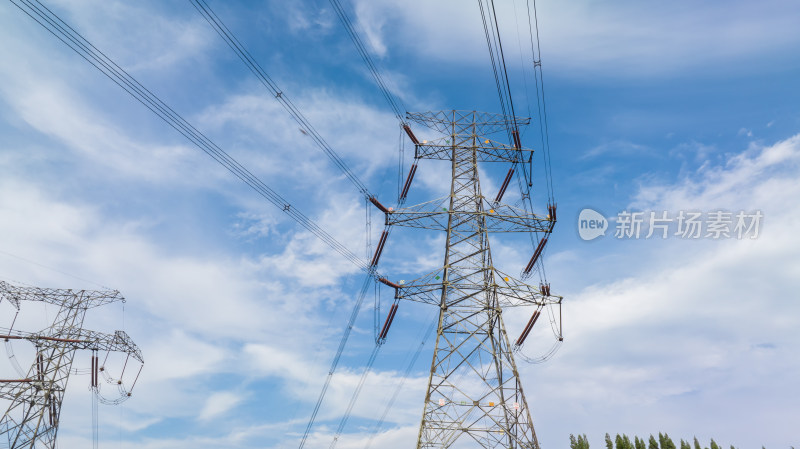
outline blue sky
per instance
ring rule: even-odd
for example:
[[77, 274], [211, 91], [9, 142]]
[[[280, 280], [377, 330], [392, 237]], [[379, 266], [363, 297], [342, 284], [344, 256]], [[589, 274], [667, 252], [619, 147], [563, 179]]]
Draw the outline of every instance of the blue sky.
[[[564, 295], [564, 345], [547, 364], [519, 366], [541, 444], [546, 448], [564, 447], [570, 433], [585, 433], [598, 448], [605, 432], [644, 435], [665, 431], [672, 436], [746, 447], [798, 446], [799, 284], [800, 107], [798, 5], [787, 1], [559, 2], [540, 0], [539, 12], [558, 223], [544, 260], [553, 292]], [[129, 300], [125, 306], [90, 312], [86, 326], [104, 331], [124, 328], [142, 348], [146, 364], [131, 400], [118, 407], [100, 407], [101, 446], [124, 448], [296, 448], [363, 277], [358, 271], [211, 160], [9, 3], [0, 8], [0, 272], [5, 281], [65, 288], [115, 287]], [[365, 254], [364, 201], [187, 2], [100, 2], [49, 1], [47, 5], [194, 125], [356, 253]], [[396, 193], [399, 128], [327, 2], [208, 2], [350, 167], [388, 204]], [[499, 110], [477, 4], [460, 2], [399, 2], [345, 2], [395, 92], [411, 111], [453, 109]], [[589, 243], [578, 238], [577, 213], [587, 206], [614, 218], [619, 211], [762, 211], [764, 217], [758, 239], [615, 239], [612, 232]], [[423, 305], [404, 303], [338, 448], [361, 448], [433, 314]], [[369, 354], [373, 329], [372, 294], [355, 329], [307, 447], [327, 446]], [[410, 279], [441, 264], [444, 238], [434, 232], [393, 231], [380, 269], [397, 279]], [[414, 445], [431, 352], [424, 351], [376, 443], [388, 448]], [[524, 1], [497, 1], [515, 103], [528, 110], [516, 27], [526, 48]], [[61, 448], [90, 445], [91, 404], [86, 375], [71, 379], [60, 430]], [[447, 170], [437, 161], [422, 161], [409, 203], [447, 195]], [[531, 255], [526, 241], [502, 236], [491, 241], [495, 263], [501, 270], [516, 274]], [[31, 330], [43, 326], [52, 311], [29, 308], [20, 317]], [[485, 167], [483, 192], [495, 192], [507, 167]], [[530, 312], [517, 309], [504, 315], [511, 335], [519, 332]], [[550, 343], [544, 326], [533, 333], [530, 356]], [[538, 135], [533, 127], [522, 140], [538, 152]], [[79, 367], [89, 367], [88, 353], [76, 358]], [[4, 321], [12, 318], [6, 304], [1, 304]]]

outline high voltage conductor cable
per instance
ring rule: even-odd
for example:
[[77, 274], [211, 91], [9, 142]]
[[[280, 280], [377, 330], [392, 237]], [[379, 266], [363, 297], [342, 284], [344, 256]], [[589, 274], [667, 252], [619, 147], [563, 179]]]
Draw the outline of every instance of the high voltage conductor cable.
[[497, 64], [495, 60], [494, 51], [492, 44], [492, 38], [490, 35], [489, 26], [486, 19], [486, 14], [484, 11], [483, 0], [479, 0], [479, 7], [481, 12], [481, 16], [488, 48], [497, 90], [503, 115], [507, 115], [505, 103], [505, 94], [502, 83], [497, 71]]
[[[29, 259], [10, 253], [0, 249], [0, 254], [8, 256], [27, 263], [38, 266], [69, 277], [85, 282], [90, 283], [101, 288], [111, 290], [109, 287], [103, 285], [98, 283], [69, 273], [56, 268], [51, 267]], [[32, 285], [19, 281], [13, 280], [14, 283], [24, 284], [29, 286], [33, 286]]]
[[480, 11], [494, 76], [503, 115], [510, 115], [512, 119], [512, 125], [506, 127], [509, 141], [514, 147], [521, 148], [521, 143], [519, 139], [519, 131], [512, 99], [509, 80], [502, 45], [499, 26], [493, 0], [487, 0], [484, 12], [484, 0], [479, 0], [479, 5]]
[[[405, 120], [404, 112], [405, 108], [400, 99], [396, 99], [387, 86], [377, 66], [372, 59], [363, 42], [360, 38], [346, 12], [338, 0], [330, 0], [330, 1], [362, 59], [379, 88], [385, 99], [389, 104], [406, 133], [415, 145], [419, 143]], [[331, 444], [330, 449], [334, 448], [347, 422], [368, 375], [383, 344], [378, 338], [359, 382], [351, 398], [346, 411], [340, 422], [339, 426]], [[333, 371], [330, 371], [322, 391], [300, 443], [299, 449], [303, 449], [332, 377]], [[391, 232], [391, 228], [388, 224], [382, 233], [370, 265], [376, 268], [386, 241]], [[398, 197], [398, 206], [401, 207], [405, 203], [407, 193], [417, 167], [415, 162]], [[388, 209], [377, 201], [376, 197], [369, 195], [368, 199], [382, 212], [387, 213]], [[367, 286], [366, 281], [359, 298], [359, 305], [363, 300]], [[335, 358], [334, 367], [338, 361], [344, 346], [341, 346]], [[401, 161], [399, 173], [399, 181], [403, 173]], [[347, 331], [353, 326], [351, 322]], [[402, 159], [402, 146], [400, 155]], [[379, 280], [384, 278], [376, 276]]]
[[499, 53], [501, 60], [501, 64], [505, 81], [505, 86], [511, 111], [511, 115], [514, 127], [514, 131], [517, 132], [517, 140], [518, 138], [518, 131], [515, 112], [506, 63], [505, 61], [500, 32], [495, 9], [494, 0], [490, 0], [495, 27], [494, 28], [497, 36], [497, 44], [499, 48]]
[[[338, 0], [329, 0], [349, 35], [363, 61], [404, 130], [415, 145], [419, 143], [405, 120], [404, 112], [405, 108], [400, 99], [396, 99], [387, 86], [381, 74], [355, 29], [352, 22]], [[334, 448], [347, 422], [368, 375], [382, 345], [379, 338], [371, 354], [358, 385], [352, 396], [345, 414], [342, 418], [330, 447]], [[300, 443], [299, 449], [303, 449], [333, 374], [331, 370], [322, 391]], [[376, 248], [370, 266], [376, 267], [386, 240], [391, 232], [391, 227], [387, 225]], [[398, 199], [398, 206], [402, 206], [405, 202], [407, 193], [416, 170], [416, 162], [412, 167], [408, 177]], [[388, 211], [374, 196], [368, 196], [369, 200], [384, 213]], [[359, 304], [363, 301], [363, 297], [366, 293], [366, 281], [359, 299]], [[341, 347], [335, 358], [334, 366], [338, 361], [343, 347]], [[399, 172], [402, 177], [402, 161]], [[402, 146], [400, 155], [402, 159]], [[382, 279], [378, 275], [376, 279]]]
[[395, 97], [388, 88], [376, 64], [372, 59], [363, 42], [356, 31], [355, 26], [349, 18], [346, 12], [338, 0], [329, 0], [345, 28], [349, 36], [373, 78], [401, 124], [406, 124], [404, 115], [405, 107], [400, 99]]
[[[345, 412], [340, 421], [329, 448], [334, 449], [346, 425], [368, 377], [386, 338], [389, 329], [391, 325], [398, 307], [398, 300], [395, 299], [380, 333], [376, 335], [376, 342], [359, 381], [352, 395]], [[333, 374], [333, 367], [324, 385], [322, 391], [300, 443], [299, 449], [303, 449]], [[392, 230], [391, 225], [386, 225], [375, 248], [375, 251], [370, 263], [371, 267], [377, 267], [379, 261], [387, 240]], [[398, 201], [398, 208], [406, 202], [408, 192], [417, 166], [415, 162], [410, 171]], [[371, 278], [367, 278], [360, 294], [357, 307], [362, 303], [367, 290], [367, 283]], [[374, 198], [368, 198], [374, 205], [384, 212], [389, 211]], [[345, 346], [341, 345], [334, 359], [334, 369]], [[354, 323], [355, 315], [352, 315], [346, 331], [348, 335]], [[412, 362], [416, 360], [424, 343], [424, 339]], [[378, 281], [386, 284], [386, 279], [376, 275]], [[391, 408], [394, 398], [387, 407]], [[412, 136], [409, 130], [405, 130]], [[384, 415], [388, 413], [388, 408]], [[407, 371], [411, 370], [410, 366]]]
[[[304, 227], [346, 258], [371, 275], [365, 279], [364, 285], [368, 286], [372, 276], [376, 276], [375, 267], [368, 265], [295, 208], [189, 123], [161, 100], [132, 77], [92, 44], [84, 38], [58, 16], [38, 1], [10, 0], [17, 7], [101, 72], [137, 100], [257, 192], [289, 215]], [[366, 287], [362, 291], [354, 307], [319, 399], [303, 439], [304, 442], [313, 423], [349, 336], [366, 294]], [[373, 364], [369, 362], [368, 369]]]
[[427, 329], [417, 349], [413, 355], [401, 379], [386, 406], [380, 418], [376, 423], [368, 440], [364, 448], [365, 449], [369, 449], [373, 440], [383, 425], [389, 412], [393, 407], [402, 389], [422, 351], [425, 344], [429, 339], [433, 332], [437, 328], [438, 322], [433, 320]]
[[[364, 369], [361, 377], [351, 397], [344, 415], [342, 417], [329, 449], [334, 449], [347, 423], [374, 363], [381, 348], [386, 340], [386, 336], [395, 316], [398, 306], [398, 300], [395, 299], [380, 333], [376, 335], [376, 343]], [[381, 235], [370, 263], [374, 268], [378, 263], [387, 239], [391, 233], [392, 229], [391, 225], [387, 225]], [[314, 421], [320, 405], [327, 389], [332, 375], [331, 371], [322, 392], [300, 444], [299, 449], [303, 449], [304, 445]], [[403, 192], [397, 201], [400, 208], [408, 198], [404, 195], [408, 192], [416, 167], [416, 161], [404, 185]], [[366, 283], [359, 298], [359, 305], [363, 300], [363, 296], [366, 292]], [[422, 348], [424, 340], [413, 359], [415, 361]], [[386, 279], [376, 276], [377, 280], [383, 283], [387, 283]], [[372, 198], [370, 200], [380, 208], [384, 207]], [[348, 331], [352, 328], [354, 316], [349, 324]], [[341, 352], [342, 346], [336, 356], [337, 362]], [[393, 399], [388, 406], [390, 409], [394, 401]], [[368, 278], [365, 282], [371, 280]]]
[[[355, 305], [349, 317], [347, 325], [341, 339], [330, 369], [327, 375], [321, 391], [299, 445], [300, 449], [304, 447], [326, 394], [347, 342], [367, 293], [372, 280], [371, 277], [366, 277]], [[374, 357], [370, 360], [374, 360]]]
[[367, 377], [371, 370], [372, 365], [373, 365], [381, 347], [380, 343], [375, 345], [371, 354], [366, 367], [357, 385], [355, 392], [351, 397], [344, 415], [341, 419], [333, 439], [328, 449], [334, 449], [341, 435], [352, 412], [356, 402], [365, 383]]
[[[493, 0], [479, 0], [479, 6], [500, 104], [503, 114], [507, 115], [506, 104], [510, 110], [513, 127], [508, 129], [509, 139], [513, 146], [521, 148], [520, 137], [513, 102], [509, 77], [504, 55], [498, 18]], [[555, 218], [555, 205], [552, 184], [552, 172], [550, 160], [549, 137], [544, 96], [543, 80], [541, 74], [541, 62], [533, 45], [533, 28], [530, 16], [530, 0], [526, 0], [528, 4], [528, 16], [533, 69], [536, 82], [536, 93], [544, 160], [544, 169], [548, 203], [548, 212]], [[511, 178], [518, 164], [522, 162], [522, 176], [517, 175], [521, 197], [521, 201], [526, 212], [533, 212], [533, 206], [530, 192], [533, 178], [533, 171], [527, 172], [524, 161], [514, 160], [507, 176], [494, 202], [500, 202]], [[546, 239], [539, 240], [537, 236], [531, 235], [531, 242], [536, 249], [533, 257], [523, 272], [523, 279], [529, 274], [534, 265], [538, 265], [540, 281], [545, 276], [544, 266], [539, 259]], [[538, 19], [534, 0], [534, 17], [536, 24], [536, 40], [540, 55], [538, 28]]]
[[289, 113], [298, 125], [303, 133], [308, 135], [315, 143], [334, 163], [348, 178], [362, 194], [368, 197], [372, 196], [366, 186], [322, 137], [308, 120], [284, 92], [266, 72], [263, 68], [247, 50], [239, 40], [210, 7], [205, 0], [190, 0], [193, 5], [212, 27], [273, 96]]
[[373, 274], [375, 270], [297, 209], [208, 138], [145, 87], [78, 33], [58, 16], [37, 0], [9, 0], [17, 7], [70, 48], [137, 100], [233, 174], [274, 205], [282, 210], [293, 219], [355, 265], [368, 273]]
[[543, 76], [541, 61], [541, 53], [538, 22], [538, 14], [536, 8], [536, 1], [533, 0], [534, 19], [535, 27], [536, 50], [534, 50], [534, 30], [531, 21], [531, 15], [530, 0], [526, 0], [526, 4], [528, 12], [529, 31], [530, 37], [532, 60], [536, 83], [537, 105], [539, 116], [540, 133], [543, 147], [544, 148], [545, 168], [549, 200], [554, 203], [554, 196], [552, 180], [552, 172], [550, 152], [549, 132], [548, 128]]
[[305, 441], [319, 409], [360, 310], [372, 276], [377, 276], [374, 266], [368, 265], [295, 208], [192, 126], [143, 86], [76, 32], [55, 14], [39, 2], [44, 11], [29, 1], [20, 0], [29, 10], [12, 0], [15, 5], [131, 95], [149, 109], [261, 195], [288, 214], [300, 224], [342, 255], [369, 274], [365, 279], [363, 287], [350, 315], [347, 326], [341, 340], [324, 385], [303, 439]]

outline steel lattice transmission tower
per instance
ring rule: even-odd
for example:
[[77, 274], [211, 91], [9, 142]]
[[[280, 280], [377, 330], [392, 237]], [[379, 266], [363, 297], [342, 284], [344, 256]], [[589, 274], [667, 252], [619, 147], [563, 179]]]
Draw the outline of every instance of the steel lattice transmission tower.
[[[113, 335], [83, 329], [84, 318], [89, 309], [124, 300], [118, 291], [98, 291], [19, 287], [0, 281], [0, 301], [6, 299], [19, 311], [21, 301], [36, 301], [58, 306], [59, 310], [51, 326], [38, 333], [29, 333], [6, 328], [0, 329], [0, 340], [26, 340], [34, 344], [36, 351], [35, 359], [24, 378], [0, 381], [0, 398], [11, 402], [7, 410], [0, 420], [0, 446], [11, 448], [55, 448], [61, 407], [76, 352], [80, 350], [92, 350], [91, 388], [96, 392], [98, 388], [98, 375], [102, 370], [97, 355], [97, 351], [120, 352], [143, 364], [141, 352], [124, 331], [116, 331]], [[114, 381], [122, 396], [129, 396], [130, 392], [125, 390], [121, 379]]]
[[550, 295], [549, 286], [533, 287], [500, 271], [493, 265], [489, 240], [489, 232], [551, 232], [555, 221], [555, 206], [548, 206], [549, 216], [540, 216], [484, 197], [479, 182], [478, 162], [508, 162], [516, 164], [529, 158], [533, 150], [522, 149], [517, 137], [513, 147], [486, 139], [486, 135], [528, 123], [528, 119], [468, 111], [409, 113], [408, 118], [444, 134], [441, 139], [416, 143], [416, 157], [451, 161], [451, 183], [450, 196], [387, 213], [387, 224], [446, 231], [446, 243], [443, 267], [418, 279], [400, 285], [384, 280], [396, 288], [397, 297], [437, 305], [440, 309], [438, 328], [417, 448], [480, 447], [484, 448], [535, 449], [539, 447], [531, 417], [502, 317], [504, 307], [535, 304], [537, 311], [549, 304], [560, 304], [562, 298]]

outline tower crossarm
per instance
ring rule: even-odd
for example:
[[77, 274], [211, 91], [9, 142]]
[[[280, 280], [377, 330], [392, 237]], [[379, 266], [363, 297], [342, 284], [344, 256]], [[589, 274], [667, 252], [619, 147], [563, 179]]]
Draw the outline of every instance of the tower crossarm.
[[[444, 197], [438, 199], [412, 206], [391, 211], [386, 214], [386, 224], [417, 228], [447, 231], [449, 222], [456, 228], [460, 223], [478, 222], [476, 218], [481, 217], [487, 232], [550, 232], [555, 221], [548, 217], [543, 217], [506, 204], [494, 204], [485, 198], [482, 198], [480, 210], [450, 210], [450, 197]], [[454, 216], [450, 222], [450, 215]]]
[[[444, 288], [448, 289], [448, 297], [457, 297], [459, 302], [469, 299], [486, 291], [486, 284], [479, 282], [470, 282], [463, 278], [452, 278], [446, 282], [442, 281], [445, 269], [443, 267], [414, 280], [401, 282], [395, 297], [428, 304], [441, 305], [442, 292]], [[544, 293], [541, 287], [535, 287], [494, 268], [490, 268], [490, 278], [494, 280], [489, 286], [491, 292], [496, 296], [498, 305], [503, 308], [534, 305], [541, 306], [561, 303], [562, 296]]]
[[0, 329], [0, 339], [11, 340], [27, 340], [38, 346], [60, 346], [75, 350], [86, 350], [119, 352], [126, 353], [143, 364], [143, 359], [140, 349], [124, 331], [115, 331], [113, 335], [84, 329], [66, 330], [53, 334], [31, 333], [16, 331], [10, 331], [6, 329]]
[[441, 111], [415, 112], [406, 113], [408, 120], [426, 126], [443, 134], [448, 135], [456, 134], [461, 135], [486, 135], [507, 130], [514, 125], [521, 126], [529, 124], [531, 118], [525, 117], [513, 117], [506, 115], [476, 111], [458, 110], [445, 110]]
[[[476, 139], [479, 143], [475, 145], [477, 162], [529, 162], [534, 150], [528, 149], [521, 149], [488, 139]], [[444, 137], [435, 140], [425, 141], [415, 146], [415, 158], [439, 160], [452, 160], [453, 145], [450, 137]], [[465, 136], [472, 141], [471, 136]]]
[[19, 309], [21, 301], [34, 301], [43, 302], [60, 306], [75, 306], [87, 309], [101, 306], [107, 304], [120, 301], [126, 302], [118, 290], [102, 290], [98, 291], [90, 290], [55, 289], [51, 288], [29, 287], [15, 286], [0, 280], [0, 300], [8, 300], [15, 308]]

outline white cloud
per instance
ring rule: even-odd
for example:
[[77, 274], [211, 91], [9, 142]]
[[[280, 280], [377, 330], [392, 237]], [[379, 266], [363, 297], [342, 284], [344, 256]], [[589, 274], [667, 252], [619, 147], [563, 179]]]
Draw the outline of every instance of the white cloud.
[[[304, 408], [315, 401], [343, 320], [354, 299], [347, 282], [358, 284], [356, 270], [308, 233], [296, 227], [176, 135], [162, 139], [163, 123], [154, 130], [145, 110], [116, 104], [126, 96], [43, 33], [28, 43], [29, 30], [43, 31], [4, 10], [0, 72], [4, 119], [17, 138], [0, 153], [0, 235], [8, 236], [0, 249], [119, 289], [129, 298], [123, 325], [117, 312], [93, 311], [86, 326], [106, 331], [123, 326], [142, 348], [147, 362], [133, 397], [119, 413], [105, 412], [100, 418], [115, 431], [139, 432], [119, 438], [101, 432], [106, 443], [121, 448], [247, 447], [257, 437], [259, 446], [294, 447], [297, 434], [275, 437], [305, 425]], [[796, 232], [798, 136], [768, 147], [756, 145], [720, 166], [709, 165], [670, 184], [644, 185], [634, 200], [639, 207], [761, 209], [766, 216], [759, 240], [633, 248], [621, 257], [644, 255], [650, 262], [635, 267], [602, 263], [607, 281], [589, 287], [565, 303], [566, 342], [560, 355], [548, 364], [523, 368], [525, 384], [545, 446], [561, 446], [569, 431], [603, 434], [625, 420], [643, 434], [660, 430], [645, 427], [658, 420], [686, 434], [732, 422], [757, 422], [781, 446], [798, 418], [789, 393], [795, 392], [797, 310], [791, 301], [799, 275]], [[275, 185], [349, 248], [363, 248], [363, 209], [353, 190], [261, 87], [248, 78], [205, 102], [197, 99], [207, 86], [172, 76], [180, 67], [195, 76], [210, 69], [203, 62], [211, 45], [221, 45], [202, 19], [113, 2], [60, 4], [92, 41], [108, 43], [115, 59], [187, 106], [189, 117], [262, 177], [279, 180]], [[789, 14], [774, 14], [792, 6], [733, 4], [730, 15], [713, 6], [655, 5], [651, 11], [634, 4], [561, 3], [541, 6], [547, 60], [580, 74], [655, 74], [743, 58], [797, 43]], [[486, 63], [477, 7], [431, 2], [382, 4], [359, 2], [355, 7], [372, 43], [388, 61], [397, 49], [414, 51], [426, 67]], [[394, 166], [394, 143], [399, 132], [392, 116], [352, 95], [305, 86], [295, 78], [287, 88], [318, 130], [369, 185], [394, 183], [382, 176]], [[282, 417], [265, 424], [254, 418], [230, 429], [186, 428], [238, 413], [255, 385], [297, 402], [301, 418]], [[401, 447], [415, 438], [426, 376], [412, 376], [375, 447]], [[441, 264], [442, 234], [427, 234], [412, 245], [400, 231], [394, 233], [384, 258], [395, 269], [418, 274]], [[361, 374], [357, 361], [348, 360], [337, 373], [312, 438], [326, 444]], [[85, 378], [72, 383], [60, 436], [65, 447], [89, 446]], [[93, 286], [39, 266], [0, 256], [0, 275], [48, 286]], [[369, 378], [354, 418], [371, 418], [400, 376], [388, 360]], [[337, 20], [326, 12], [287, 6], [294, 35], [329, 33]], [[446, 195], [449, 182], [432, 164], [421, 165], [414, 193]], [[339, 447], [361, 447], [368, 430], [354, 422]], [[494, 245], [497, 261], [521, 261], [517, 248], [502, 241]], [[370, 345], [366, 329], [356, 328], [353, 353]], [[691, 143], [677, 149], [703, 153], [714, 147]], [[732, 411], [748, 407], [759, 416], [735, 416]], [[636, 152], [636, 144], [621, 140], [612, 143]], [[398, 93], [408, 80], [392, 75]], [[170, 436], [149, 428], [159, 423], [170, 430]], [[494, 191], [492, 179], [485, 179], [484, 191]], [[771, 443], [753, 435], [751, 445]]]
[[624, 140], [617, 140], [615, 141], [601, 144], [590, 149], [581, 156], [581, 159], [588, 159], [597, 157], [597, 156], [610, 154], [619, 155], [625, 155], [633, 157], [648, 156], [656, 156], [653, 150], [647, 146]]
[[[189, 62], [196, 62], [215, 40], [216, 36], [208, 32], [208, 24], [199, 14], [189, 15], [179, 15], [158, 4], [134, 4], [122, 2], [70, 1], [56, 0], [50, 8], [74, 27], [89, 41], [95, 43], [103, 42], [103, 51], [110, 56], [122, 67], [131, 73], [158, 72], [164, 73], [178, 65]], [[157, 13], [151, 9], [154, 5], [157, 9]], [[165, 47], [164, 42], [170, 42]]]
[[197, 418], [203, 421], [208, 421], [228, 412], [239, 404], [243, 399], [242, 395], [231, 392], [217, 392], [210, 395]]
[[[774, 56], [799, 44], [800, 36], [794, 29], [792, 19], [797, 13], [797, 5], [779, 1], [753, 3], [741, 1], [722, 3], [673, 2], [660, 4], [645, 4], [629, 1], [610, 4], [587, 0], [575, 2], [538, 2], [541, 38], [545, 44], [544, 62], [562, 74], [581, 78], [600, 75], [616, 77], [672, 75], [688, 68], [708, 67], [720, 63], [734, 64], [741, 59], [767, 54]], [[411, 49], [417, 55], [439, 63], [444, 62], [488, 63], [488, 55], [477, 4], [466, 5], [461, 2], [361, 2], [356, 9], [359, 21], [379, 48]], [[508, 61], [519, 61], [519, 46], [513, 34], [518, 31], [526, 38], [528, 30], [526, 2], [497, 3], [497, 13], [503, 34], [504, 49]], [[522, 53], [529, 56], [528, 44], [523, 38]]]
[[[763, 210], [762, 232], [756, 240], [693, 241], [664, 245], [639, 240], [640, 247], [627, 250], [651, 253], [647, 266], [606, 265], [600, 268], [610, 281], [592, 285], [564, 303], [565, 344], [558, 356], [545, 366], [524, 369], [527, 378], [541, 380], [531, 393], [544, 424], [552, 426], [559, 417], [572, 416], [571, 429], [545, 436], [545, 442], [565, 441], [569, 431], [598, 435], [619, 430], [641, 435], [666, 430], [673, 436], [687, 437], [700, 432], [721, 432], [736, 445], [787, 445], [792, 437], [786, 427], [770, 421], [776, 410], [797, 420], [796, 408], [782, 398], [800, 394], [791, 375], [800, 368], [793, 354], [800, 350], [794, 330], [800, 323], [800, 308], [794, 299], [798, 284], [800, 246], [794, 224], [800, 220], [796, 207], [785, 207], [800, 195], [800, 135], [766, 146], [754, 146], [719, 166], [707, 166], [673, 184], [645, 185], [636, 197], [635, 206], [647, 210], [701, 209]], [[721, 422], [741, 419], [745, 409], [755, 417], [760, 432], [721, 426]], [[763, 397], [762, 402], [752, 402], [753, 395]], [[651, 428], [660, 419], [663, 427]], [[551, 417], [544, 410], [558, 411]], [[609, 416], [595, 414], [604, 409]]]

